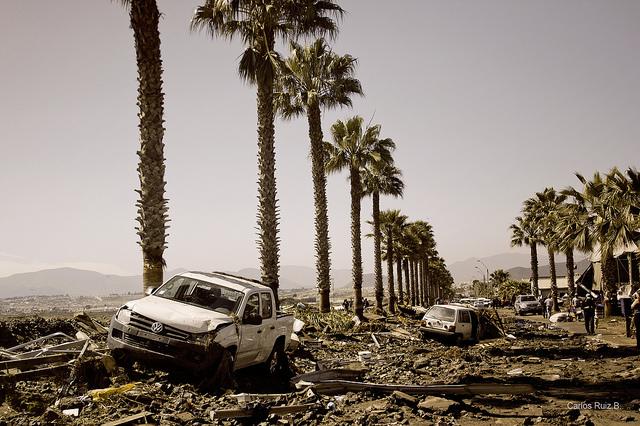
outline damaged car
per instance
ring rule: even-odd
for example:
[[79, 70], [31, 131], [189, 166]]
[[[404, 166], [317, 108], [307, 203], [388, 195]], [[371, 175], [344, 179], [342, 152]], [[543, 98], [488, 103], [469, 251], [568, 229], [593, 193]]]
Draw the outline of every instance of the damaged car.
[[277, 313], [275, 298], [271, 289], [257, 281], [223, 273], [185, 272], [173, 277], [145, 297], [128, 302], [118, 309], [111, 321], [108, 338], [108, 346], [117, 358], [123, 360], [137, 360], [163, 361], [174, 366], [179, 366], [197, 374], [219, 370], [221, 363], [231, 364], [227, 370], [235, 370], [259, 364], [265, 364], [273, 374], [286, 363], [286, 349], [289, 344], [294, 319], [292, 315]]
[[464, 342], [477, 342], [479, 337], [479, 318], [475, 308], [468, 305], [458, 304], [450, 304], [446, 305], [435, 305], [429, 308], [422, 319], [423, 325], [419, 328], [424, 338], [435, 338], [446, 341], [451, 343], [460, 344]]

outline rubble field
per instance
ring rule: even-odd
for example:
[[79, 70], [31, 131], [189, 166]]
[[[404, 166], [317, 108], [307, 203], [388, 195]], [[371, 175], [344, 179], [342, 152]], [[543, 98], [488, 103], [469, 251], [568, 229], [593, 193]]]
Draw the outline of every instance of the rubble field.
[[262, 366], [235, 371], [230, 389], [204, 388], [187, 372], [165, 370], [137, 362], [130, 366], [118, 365], [106, 347], [107, 317], [95, 318], [82, 314], [69, 318], [20, 317], [0, 322], [0, 425], [106, 425], [147, 424], [172, 425], [238, 424], [317, 425], [411, 425], [550, 424], [555, 425], [632, 424], [640, 421], [640, 357], [634, 347], [613, 344], [532, 319], [516, 318], [506, 312], [492, 312], [485, 325], [487, 338], [474, 345], [457, 346], [421, 337], [419, 315], [406, 308], [398, 316], [367, 315], [369, 321], [359, 322], [343, 311], [320, 315], [311, 308], [291, 309], [298, 320], [297, 337], [289, 351], [289, 374], [272, 378]]

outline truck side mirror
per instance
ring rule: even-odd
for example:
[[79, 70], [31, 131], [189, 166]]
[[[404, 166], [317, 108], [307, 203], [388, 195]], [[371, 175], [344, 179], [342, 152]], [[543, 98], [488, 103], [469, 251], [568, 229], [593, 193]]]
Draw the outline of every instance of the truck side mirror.
[[244, 317], [242, 322], [244, 323], [242, 324], [253, 325], [261, 325], [262, 323], [262, 318], [259, 314], [255, 313], [250, 313], [250, 314]]

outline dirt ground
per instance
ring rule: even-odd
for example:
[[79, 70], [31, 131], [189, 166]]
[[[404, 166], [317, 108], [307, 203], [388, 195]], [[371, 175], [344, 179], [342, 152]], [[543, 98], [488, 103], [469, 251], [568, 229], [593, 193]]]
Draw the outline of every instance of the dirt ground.
[[[59, 376], [12, 382], [9, 371], [0, 370], [0, 425], [101, 424], [144, 412], [149, 414], [128, 424], [149, 423], [165, 425], [242, 424], [374, 425], [378, 424], [499, 425], [633, 424], [640, 421], [640, 359], [633, 340], [624, 336], [624, 323], [620, 318], [613, 322], [601, 320], [595, 336], [585, 336], [582, 322], [552, 324], [538, 316], [514, 317], [510, 310], [498, 310], [505, 332], [514, 336], [483, 340], [478, 344], [458, 347], [432, 340], [424, 340], [418, 331], [419, 321], [409, 315], [386, 317], [371, 315], [368, 322], [356, 325], [347, 313], [334, 313], [324, 316], [305, 309], [295, 313], [306, 325], [300, 333], [301, 345], [290, 354], [291, 376], [334, 368], [347, 369], [353, 376], [350, 380], [363, 383], [407, 385], [474, 384], [530, 384], [534, 391], [526, 394], [451, 395], [446, 392], [434, 395], [417, 392], [394, 392], [368, 389], [328, 394], [309, 385], [296, 387], [282, 377], [272, 378], [261, 366], [235, 372], [233, 390], [199, 389], [197, 379], [176, 371], [167, 371], [136, 363], [131, 370], [117, 367], [110, 371], [108, 351], [104, 350], [105, 335], [91, 332], [72, 318], [21, 317], [0, 322], [0, 347], [5, 348], [57, 331], [70, 334], [83, 330], [95, 344], [98, 351]], [[241, 419], [219, 418], [232, 408], [252, 409], [252, 417]], [[273, 407], [304, 405], [302, 411], [286, 414], [269, 414]], [[132, 384], [103, 397], [92, 396], [91, 389], [116, 387]], [[246, 404], [235, 396], [242, 393], [263, 395]], [[362, 351], [371, 351], [371, 359], [360, 362], [358, 354]], [[105, 326], [108, 315], [98, 319]]]

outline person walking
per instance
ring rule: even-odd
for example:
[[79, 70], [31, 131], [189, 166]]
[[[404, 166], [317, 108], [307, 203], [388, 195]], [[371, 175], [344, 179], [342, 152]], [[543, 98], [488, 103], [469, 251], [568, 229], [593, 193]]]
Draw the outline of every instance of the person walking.
[[625, 319], [626, 337], [631, 337], [631, 323], [633, 314], [631, 309], [632, 301], [631, 297], [627, 295], [620, 293], [618, 297], [620, 302], [621, 310], [622, 314]]
[[593, 296], [589, 293], [586, 298], [584, 302], [582, 307], [583, 311], [586, 332], [590, 335], [595, 334], [595, 323], [594, 325], [595, 317], [595, 302]]
[[545, 318], [549, 318], [551, 317], [551, 313], [553, 306], [553, 300], [550, 295], [545, 301]]
[[635, 328], [636, 342], [637, 348], [640, 352], [640, 290], [635, 292], [633, 296], [634, 302], [630, 305], [633, 312], [633, 320]]

